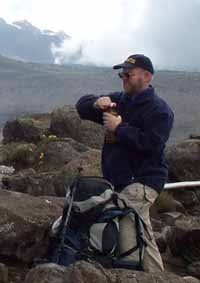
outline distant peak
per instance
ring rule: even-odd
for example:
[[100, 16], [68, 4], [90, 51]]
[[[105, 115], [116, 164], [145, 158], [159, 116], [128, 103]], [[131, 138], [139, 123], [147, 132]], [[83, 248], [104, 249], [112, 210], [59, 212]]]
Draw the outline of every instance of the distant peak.
[[5, 20], [2, 18], [0, 18], [0, 24], [7, 24]]
[[31, 23], [26, 20], [21, 20], [23, 21], [17, 21], [13, 22], [13, 25], [19, 28], [24, 29], [33, 30], [35, 32], [40, 32], [40, 29], [39, 29], [31, 24]]
[[51, 35], [55, 35], [55, 32], [51, 31], [52, 30], [45, 29], [44, 31], [43, 29], [43, 34]]
[[51, 36], [55, 36], [59, 37], [62, 41], [66, 39], [68, 39], [72, 38], [63, 31], [53, 32], [55, 31], [45, 29], [45, 30], [42, 31], [43, 34]]
[[58, 33], [57, 31], [57, 35], [61, 37], [60, 38], [64, 39], [68, 39], [72, 38], [63, 31], [59, 31]]
[[29, 26], [33, 27], [33, 25], [29, 22], [26, 20], [20, 20], [22, 21], [17, 21], [13, 22], [13, 24], [21, 26], [26, 26], [31, 27]]

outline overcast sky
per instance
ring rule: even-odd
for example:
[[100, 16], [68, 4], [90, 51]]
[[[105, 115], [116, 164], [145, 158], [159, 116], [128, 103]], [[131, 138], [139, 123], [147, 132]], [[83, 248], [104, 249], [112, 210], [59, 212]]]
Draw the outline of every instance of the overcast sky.
[[63, 30], [74, 39], [70, 43], [66, 41], [60, 50], [55, 50], [59, 58], [63, 58], [67, 61], [69, 57], [81, 47], [83, 55], [79, 63], [91, 63], [107, 65], [111, 65], [122, 62], [129, 55], [135, 53], [143, 53], [151, 57], [154, 63], [158, 68], [181, 69], [200, 69], [200, 58], [199, 54], [200, 46], [200, 0], [72, 0], [0, 0], [0, 16], [10, 23], [13, 21], [26, 19], [34, 25], [42, 29]]

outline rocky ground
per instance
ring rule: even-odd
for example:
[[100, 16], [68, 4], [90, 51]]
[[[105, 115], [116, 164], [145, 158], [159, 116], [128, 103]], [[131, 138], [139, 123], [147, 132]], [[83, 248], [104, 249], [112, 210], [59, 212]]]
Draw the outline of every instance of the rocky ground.
[[[67, 268], [50, 263], [41, 265], [34, 263], [36, 259], [45, 255], [48, 248], [50, 227], [55, 219], [61, 214], [62, 210], [66, 187], [70, 184], [81, 167], [83, 175], [92, 175], [101, 176], [100, 159], [104, 132], [102, 127], [90, 122], [80, 120], [74, 108], [70, 106], [66, 106], [48, 114], [38, 114], [10, 121], [5, 124], [3, 131], [3, 142], [0, 147], [0, 169], [1, 173], [0, 204], [0, 283], [31, 283], [104, 282], [114, 283], [125, 282], [137, 283], [141, 282], [164, 283], [200, 282], [200, 274], [200, 188], [186, 188], [166, 191], [160, 195], [151, 211], [152, 222], [156, 238], [164, 263], [166, 272], [154, 274], [124, 270], [105, 269], [101, 265], [91, 262], [78, 262], [74, 265]], [[179, 143], [167, 146], [166, 155], [169, 163], [170, 181], [198, 180], [200, 175], [200, 137], [194, 136]]]

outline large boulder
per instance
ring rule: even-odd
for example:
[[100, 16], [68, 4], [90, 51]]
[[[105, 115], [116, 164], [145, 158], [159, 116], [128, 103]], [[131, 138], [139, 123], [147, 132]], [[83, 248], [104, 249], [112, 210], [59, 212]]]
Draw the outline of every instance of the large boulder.
[[48, 232], [51, 225], [56, 218], [61, 214], [63, 205], [63, 199], [41, 198], [36, 198], [25, 194], [1, 190], [0, 191], [0, 211], [1, 215], [0, 222], [0, 257], [11, 258], [26, 262], [32, 262], [35, 257], [43, 256], [47, 251], [49, 240]]
[[48, 136], [43, 136], [40, 142], [36, 145], [32, 143], [22, 142], [12, 142], [7, 144], [0, 147], [0, 164], [10, 166], [14, 166], [17, 171], [29, 168], [33, 168], [37, 171], [47, 171], [57, 169], [62, 167], [68, 163], [73, 159], [78, 157], [81, 153], [86, 151], [90, 148], [85, 145], [74, 140], [70, 138], [58, 138], [52, 134]]
[[170, 237], [168, 237], [168, 244], [173, 255], [181, 257], [189, 264], [193, 262], [200, 261], [200, 222], [199, 217], [193, 217], [191, 216], [186, 219], [179, 220], [178, 218], [175, 222], [171, 230]]
[[3, 129], [3, 143], [6, 144], [12, 142], [24, 141], [29, 142], [36, 143], [41, 140], [42, 135], [46, 135], [49, 133], [50, 121], [50, 114], [34, 114], [32, 115], [21, 118], [18, 118], [14, 120], [8, 121], [6, 123]]
[[169, 176], [170, 180], [175, 181], [186, 181], [184, 180], [190, 181], [199, 180], [200, 178], [200, 140], [198, 139], [189, 139], [182, 142], [168, 146], [166, 150], [166, 156], [169, 163]]
[[181, 202], [188, 214], [195, 215], [199, 216], [200, 214], [200, 187], [194, 188], [189, 188], [185, 187], [185, 188], [174, 189], [173, 192], [173, 197], [180, 202]]
[[177, 201], [179, 200], [174, 199], [173, 194], [169, 191], [164, 191], [160, 193], [156, 200], [154, 205], [158, 213], [172, 212], [177, 211], [183, 212], [185, 211], [184, 207], [181, 202]]
[[65, 175], [62, 170], [57, 170], [46, 172], [37, 172], [33, 169], [29, 168], [31, 169], [24, 170], [17, 173], [9, 176], [5, 176], [2, 178], [3, 188], [7, 190], [31, 194], [29, 195], [38, 196], [46, 195], [53, 196], [64, 196], [66, 191], [66, 186], [69, 185], [68, 180], [69, 179], [67, 174]]
[[24, 283], [44, 283], [42, 282], [51, 283], [66, 283], [71, 281], [68, 281], [68, 278], [71, 271], [71, 267], [67, 268], [63, 266], [58, 265], [53, 263], [47, 263], [49, 264], [45, 264], [39, 265], [34, 268], [32, 268], [27, 274]]
[[73, 147], [75, 146], [71, 144], [67, 141], [63, 140], [56, 140], [52, 141], [48, 139], [46, 140], [48, 141], [44, 141], [39, 144], [35, 152], [34, 165], [34, 169], [38, 171], [50, 171], [55, 170], [61, 168], [72, 160], [79, 157], [81, 154]]
[[183, 278], [185, 281], [185, 283], [199, 283], [200, 282], [199, 279], [195, 278], [197, 277], [189, 276], [184, 276]]
[[61, 168], [65, 165], [67, 164], [74, 159], [80, 157], [80, 155], [90, 149], [91, 148], [79, 142], [74, 140], [71, 138], [58, 138], [57, 136], [51, 135], [43, 138], [41, 142], [37, 145], [37, 148], [34, 153], [34, 169], [37, 171], [41, 172], [45, 171], [49, 171]]
[[188, 274], [189, 274], [196, 277], [200, 279], [200, 261], [196, 261], [198, 262], [194, 262], [190, 264], [187, 266], [187, 270]]
[[72, 159], [70, 162], [58, 169], [44, 172], [37, 172], [32, 168], [18, 172], [18, 173], [2, 177], [2, 181], [4, 189], [18, 192], [27, 193], [36, 196], [44, 195], [55, 196], [65, 196], [66, 192], [66, 187], [70, 185], [75, 177], [79, 174], [79, 171], [81, 171], [81, 175], [85, 175], [102, 176], [101, 169], [101, 163], [100, 161], [101, 157], [101, 153], [99, 150], [91, 149], [80, 154], [76, 154], [77, 157]]
[[75, 108], [71, 106], [65, 106], [63, 107], [58, 109], [52, 112], [51, 119], [51, 124], [50, 129], [51, 133], [61, 137], [70, 137], [80, 142], [85, 144], [90, 147], [94, 148], [98, 148], [98, 149], [102, 147], [102, 145], [104, 137], [104, 130], [102, 126], [94, 123], [90, 121], [81, 120]]
[[[200, 180], [200, 139], [189, 139], [179, 143], [168, 146], [166, 150], [166, 156], [169, 163], [169, 177], [170, 181], [176, 181], [174, 182], [183, 181], [195, 181]], [[193, 215], [200, 215], [200, 189], [194, 187], [192, 188], [185, 188], [173, 189], [172, 192], [173, 198], [182, 203], [187, 212], [191, 213]]]
[[8, 283], [8, 269], [6, 265], [2, 263], [0, 263], [0, 282], [3, 283]]
[[[53, 264], [46, 264], [40, 265], [29, 271], [25, 279], [25, 283], [44, 283], [42, 282], [51, 283], [73, 283], [77, 282], [81, 283], [85, 283], [89, 282], [94, 283], [117, 283], [121, 282], [132, 283], [166, 283], [164, 282], [173, 283], [184, 283], [189, 282], [183, 278], [174, 274], [168, 272], [154, 273], [148, 273], [128, 270], [122, 269], [114, 269], [108, 270], [104, 269], [101, 265], [97, 264], [87, 263], [89, 262], [80, 261], [73, 265], [66, 268]], [[195, 283], [199, 281], [198, 280], [196, 281], [190, 281]]]
[[91, 149], [87, 151], [83, 153], [82, 153], [80, 157], [74, 159], [64, 167], [63, 172], [66, 178], [66, 183], [71, 183], [74, 178], [79, 174], [83, 176], [98, 176], [102, 177], [101, 164], [101, 151], [95, 149]]
[[10, 143], [2, 146], [1, 149], [1, 153], [0, 164], [6, 165], [9, 166], [13, 166], [18, 170], [29, 167], [33, 166], [35, 157], [36, 145], [32, 143], [22, 142], [12, 142]]

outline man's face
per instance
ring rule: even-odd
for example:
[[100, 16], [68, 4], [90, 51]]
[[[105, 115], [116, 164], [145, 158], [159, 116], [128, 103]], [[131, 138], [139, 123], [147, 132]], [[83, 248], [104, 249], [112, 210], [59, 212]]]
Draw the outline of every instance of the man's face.
[[137, 68], [129, 69], [124, 69], [123, 68], [122, 73], [119, 74], [123, 82], [123, 86], [125, 93], [131, 94], [135, 94], [143, 90], [145, 83], [145, 77], [144, 73], [145, 71], [143, 69], [139, 68], [135, 67]]

